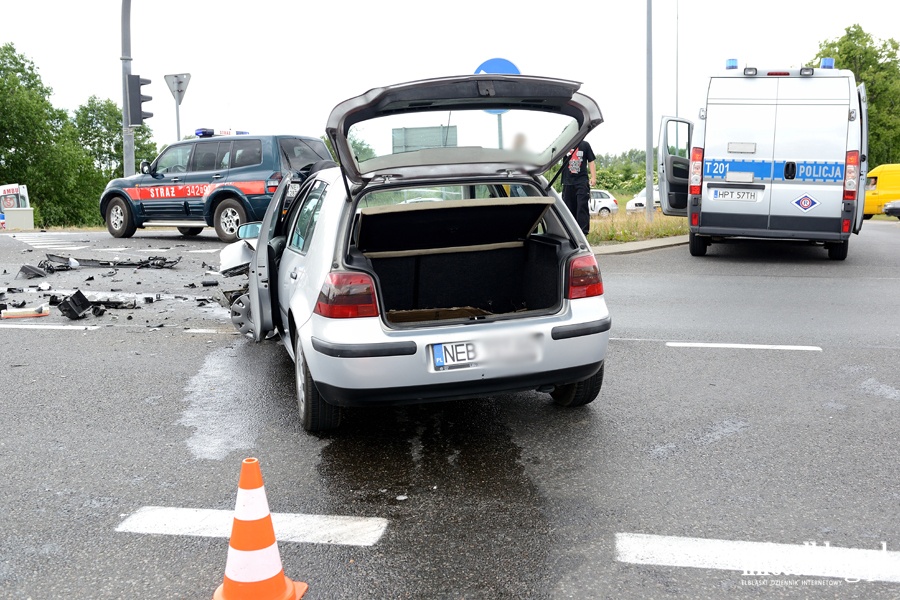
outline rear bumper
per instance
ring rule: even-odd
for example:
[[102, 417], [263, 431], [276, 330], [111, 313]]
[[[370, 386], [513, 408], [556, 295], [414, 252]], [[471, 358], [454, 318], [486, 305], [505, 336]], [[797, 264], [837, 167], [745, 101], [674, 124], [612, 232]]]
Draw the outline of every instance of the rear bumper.
[[697, 235], [724, 237], [746, 237], [772, 239], [790, 239], [820, 241], [841, 241], [849, 239], [850, 233], [841, 232], [842, 218], [830, 217], [759, 215], [707, 212], [700, 212], [700, 226], [690, 226], [690, 231]]
[[597, 373], [603, 365], [603, 360], [595, 363], [546, 372], [484, 380], [468, 381], [407, 387], [366, 389], [348, 388], [317, 382], [317, 389], [328, 403], [339, 406], [376, 406], [413, 404], [449, 400], [465, 399], [500, 393], [508, 393], [532, 390], [542, 386], [550, 386], [583, 380]]

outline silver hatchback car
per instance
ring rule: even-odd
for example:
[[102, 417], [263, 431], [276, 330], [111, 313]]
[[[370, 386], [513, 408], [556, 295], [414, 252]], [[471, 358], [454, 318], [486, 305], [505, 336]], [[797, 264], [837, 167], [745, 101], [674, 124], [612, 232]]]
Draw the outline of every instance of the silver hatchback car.
[[603, 120], [599, 108], [574, 82], [532, 76], [476, 75], [425, 80], [375, 89], [339, 104], [331, 113], [326, 130], [341, 164], [314, 164], [304, 177], [283, 180], [262, 222], [241, 226], [240, 241], [222, 250], [222, 273], [250, 272], [247, 293], [233, 297], [232, 320], [239, 330], [259, 341], [277, 332], [295, 363], [297, 396], [303, 428], [312, 431], [334, 428], [340, 423], [340, 407], [400, 404], [477, 397], [506, 392], [536, 390], [548, 393], [559, 406], [581, 406], [594, 400], [601, 390], [611, 322], [598, 264], [576, 222], [543, 174]]

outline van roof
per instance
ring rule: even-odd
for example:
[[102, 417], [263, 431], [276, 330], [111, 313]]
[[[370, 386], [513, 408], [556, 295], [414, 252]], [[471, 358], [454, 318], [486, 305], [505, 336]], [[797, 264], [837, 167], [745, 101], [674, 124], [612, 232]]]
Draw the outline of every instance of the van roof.
[[867, 172], [869, 176], [880, 173], [891, 171], [900, 171], [900, 164], [882, 164]]

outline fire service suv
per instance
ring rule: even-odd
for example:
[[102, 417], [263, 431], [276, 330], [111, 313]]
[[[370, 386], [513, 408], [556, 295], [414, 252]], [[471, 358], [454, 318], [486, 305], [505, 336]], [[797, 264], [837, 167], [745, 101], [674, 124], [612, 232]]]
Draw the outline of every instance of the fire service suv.
[[100, 197], [99, 209], [112, 236], [119, 238], [132, 236], [139, 227], [176, 227], [183, 236], [196, 236], [207, 226], [212, 226], [221, 240], [230, 242], [237, 239], [237, 229], [242, 223], [261, 220], [276, 188], [283, 177], [301, 173], [318, 161], [332, 159], [325, 144], [319, 138], [282, 135], [250, 135], [218, 136], [212, 129], [198, 129], [196, 138], [171, 144], [152, 162], [142, 161], [139, 174], [110, 181]]
[[851, 233], [859, 233], [863, 222], [867, 163], [867, 110], [865, 85], [857, 85], [852, 71], [834, 69], [834, 59], [824, 58], [819, 68], [777, 69], [737, 68], [737, 60], [729, 60], [726, 74], [710, 77], [706, 104], [700, 111], [696, 130], [690, 121], [664, 116], [660, 132], [658, 173], [662, 210], [666, 214], [689, 217], [690, 254], [704, 256], [710, 243], [736, 237], [804, 240], [822, 244], [833, 261], [847, 258]]

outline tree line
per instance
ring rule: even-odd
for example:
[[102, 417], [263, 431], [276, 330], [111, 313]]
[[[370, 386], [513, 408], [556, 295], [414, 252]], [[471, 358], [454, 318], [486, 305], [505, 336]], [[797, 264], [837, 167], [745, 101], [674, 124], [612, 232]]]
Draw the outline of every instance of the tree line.
[[[33, 62], [17, 52], [12, 43], [0, 46], [0, 185], [11, 183], [28, 184], [37, 226], [101, 225], [102, 219], [98, 210], [99, 196], [108, 181], [123, 174], [122, 111], [116, 102], [92, 96], [72, 114], [54, 107], [50, 101], [52, 90], [43, 83]], [[834, 57], [836, 68], [851, 69], [858, 81], [866, 85], [869, 114], [869, 170], [881, 164], [900, 163], [900, 65], [898, 61], [898, 42], [892, 39], [876, 40], [857, 24], [846, 28], [843, 37], [819, 43], [818, 54], [806, 65], [818, 67], [821, 57]], [[646, 151], [634, 149], [617, 155], [597, 156], [597, 186], [621, 194], [632, 194], [644, 187]], [[152, 139], [152, 131], [146, 124], [135, 128], [135, 160], [155, 157], [158, 149]], [[547, 175], [551, 179], [559, 167], [555, 166]]]

